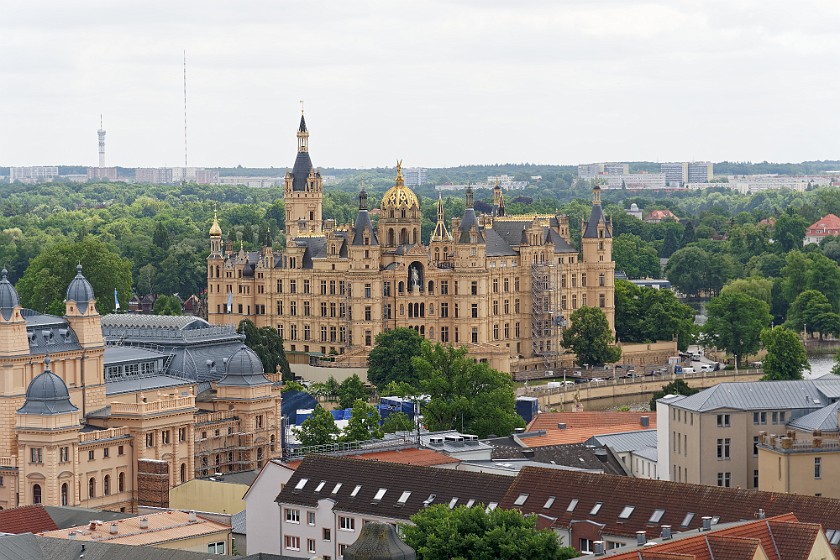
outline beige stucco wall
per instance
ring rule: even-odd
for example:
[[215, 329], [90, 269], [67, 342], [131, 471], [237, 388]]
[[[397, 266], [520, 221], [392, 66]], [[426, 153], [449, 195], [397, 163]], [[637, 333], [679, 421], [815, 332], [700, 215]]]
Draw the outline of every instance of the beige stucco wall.
[[244, 494], [249, 489], [247, 485], [213, 481], [202, 479], [195, 479], [170, 489], [170, 507], [175, 509], [194, 510], [219, 513], [234, 514], [245, 509]]
[[170, 549], [188, 551], [204, 553], [208, 553], [208, 544], [225, 541], [225, 555], [231, 556], [231, 531], [228, 529], [210, 534], [170, 541], [153, 545], [158, 548]]
[[[825, 497], [840, 498], [840, 482], [835, 475], [840, 469], [840, 449], [834, 448], [830, 450], [823, 449], [799, 450], [788, 452], [759, 445], [759, 490], [808, 495], [821, 495]], [[815, 478], [815, 458], [821, 459], [821, 478]]]

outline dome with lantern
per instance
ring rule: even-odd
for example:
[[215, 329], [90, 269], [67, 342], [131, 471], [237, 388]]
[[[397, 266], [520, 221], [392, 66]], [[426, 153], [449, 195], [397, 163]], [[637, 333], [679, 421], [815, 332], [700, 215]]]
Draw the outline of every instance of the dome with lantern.
[[383, 196], [381, 206], [382, 210], [395, 209], [403, 209], [420, 208], [419, 200], [413, 191], [407, 187], [405, 185], [401, 170], [401, 162], [397, 162], [397, 176], [395, 185], [388, 190]]

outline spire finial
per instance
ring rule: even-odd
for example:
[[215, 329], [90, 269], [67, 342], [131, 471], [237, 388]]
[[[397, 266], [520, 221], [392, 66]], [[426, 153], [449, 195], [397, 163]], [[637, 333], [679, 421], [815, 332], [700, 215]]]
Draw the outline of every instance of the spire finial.
[[397, 183], [399, 184], [403, 184], [404, 182], [401, 169], [402, 167], [402, 160], [397, 160], [396, 170], [397, 172]]
[[301, 115], [305, 114], [304, 113], [304, 100], [300, 99], [302, 100], [299, 100], [301, 109]]
[[51, 359], [48, 352], [47, 352], [44, 359], [45, 369], [45, 371], [49, 371], [49, 367], [51, 362]]

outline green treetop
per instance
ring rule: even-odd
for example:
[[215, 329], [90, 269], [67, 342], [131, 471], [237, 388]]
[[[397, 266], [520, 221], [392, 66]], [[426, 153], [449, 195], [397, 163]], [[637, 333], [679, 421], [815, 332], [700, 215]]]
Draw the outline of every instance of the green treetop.
[[336, 441], [340, 431], [336, 424], [332, 414], [317, 404], [311, 416], [300, 425], [298, 436], [301, 446], [306, 447], [324, 445], [330, 444]]
[[576, 364], [581, 365], [587, 364], [597, 366], [618, 361], [621, 356], [621, 348], [613, 345], [613, 335], [606, 317], [601, 308], [591, 307], [581, 307], [572, 313], [570, 318], [571, 326], [563, 332], [563, 345], [576, 353]]
[[803, 370], [810, 367], [804, 346], [797, 333], [781, 326], [777, 326], [771, 329], [764, 329], [761, 334], [761, 340], [767, 353], [763, 360], [764, 380], [794, 380], [803, 378]]

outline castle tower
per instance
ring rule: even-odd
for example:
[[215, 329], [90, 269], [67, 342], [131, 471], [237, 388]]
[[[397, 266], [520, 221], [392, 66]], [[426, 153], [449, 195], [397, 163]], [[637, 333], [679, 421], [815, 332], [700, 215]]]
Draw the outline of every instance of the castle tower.
[[286, 228], [287, 244], [292, 245], [296, 236], [303, 234], [318, 235], [322, 234], [322, 209], [323, 187], [320, 172], [314, 169], [310, 158], [308, 145], [309, 135], [303, 114], [302, 113], [297, 134], [298, 153], [292, 171], [286, 173], [284, 187], [284, 198], [286, 213]]
[[222, 231], [218, 221], [216, 208], [214, 206], [214, 213], [213, 222], [209, 231], [210, 241], [210, 255], [207, 259], [214, 259], [222, 257], [221, 250], [221, 245]]
[[21, 308], [17, 292], [7, 278], [7, 271], [4, 267], [0, 273], [0, 356], [13, 356], [29, 354], [29, 347], [25, 321], [21, 313]]
[[381, 205], [381, 212], [379, 222], [379, 239], [385, 248], [395, 248], [399, 246], [414, 244], [419, 244], [421, 239], [421, 219], [419, 199], [405, 184], [401, 169], [401, 161], [397, 161], [396, 183], [384, 194]]
[[[106, 394], [104, 380], [104, 339], [102, 335], [101, 318], [96, 308], [96, 301], [92, 286], [82, 273], [82, 267], [80, 263], [77, 267], [77, 273], [68, 286], [65, 301], [65, 318], [76, 335], [80, 345], [86, 351], [80, 365], [81, 389], [84, 394], [81, 402], [83, 414], [105, 406]], [[74, 391], [74, 398], [78, 399], [77, 395]]]
[[106, 132], [103, 127], [102, 120], [102, 115], [100, 115], [100, 127], [97, 132], [98, 136], [99, 165], [99, 169], [105, 167], [105, 138]]
[[49, 505], [78, 505], [79, 498], [76, 494], [75, 467], [80, 427], [80, 414], [78, 408], [71, 403], [68, 388], [61, 378], [50, 370], [50, 358], [46, 357], [44, 371], [33, 379], [26, 391], [26, 399], [23, 405], [16, 413], [17, 454], [19, 458], [18, 489], [20, 505], [42, 504]]
[[601, 204], [601, 190], [597, 183], [593, 189], [593, 202], [589, 220], [583, 223], [582, 232], [582, 241], [583, 261], [587, 263], [606, 262], [612, 262], [612, 230], [603, 212]]
[[359, 209], [356, 219], [354, 223], [352, 245], [355, 246], [379, 246], [379, 241], [376, 232], [373, 227], [368, 208], [368, 197], [363, 183], [359, 196]]
[[505, 214], [505, 208], [504, 203], [503, 192], [499, 181], [497, 177], [496, 183], [493, 190], [494, 198], [493, 212], [493, 216], [503, 217]]

